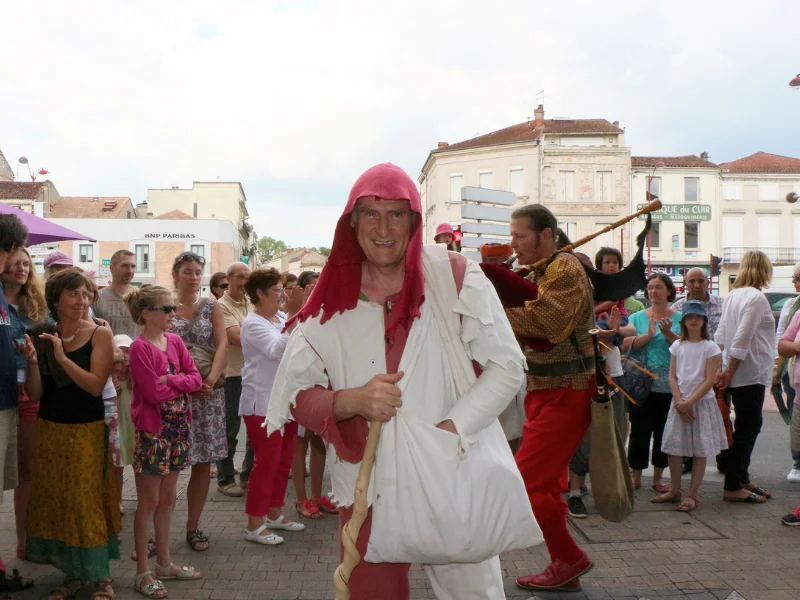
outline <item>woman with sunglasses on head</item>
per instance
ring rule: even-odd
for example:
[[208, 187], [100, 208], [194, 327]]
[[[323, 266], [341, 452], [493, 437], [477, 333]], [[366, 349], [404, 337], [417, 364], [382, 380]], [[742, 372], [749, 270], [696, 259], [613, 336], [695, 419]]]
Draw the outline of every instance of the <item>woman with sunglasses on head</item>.
[[[176, 309], [171, 292], [159, 286], [144, 286], [124, 298], [134, 320], [144, 331], [130, 346], [130, 373], [133, 387], [132, 414], [135, 427], [134, 466], [138, 502], [134, 520], [134, 536], [137, 560], [134, 589], [149, 598], [166, 598], [168, 593], [161, 580], [193, 580], [202, 576], [191, 567], [177, 567], [171, 561], [169, 535], [179, 473], [188, 466], [192, 410], [187, 395], [200, 389], [202, 380], [193, 360], [180, 337], [167, 331], [171, 328]], [[156, 543], [156, 573], [150, 571], [148, 563], [148, 530], [151, 519], [154, 523]]]
[[78, 270], [70, 269], [51, 276], [46, 285], [45, 298], [56, 325], [44, 324], [36, 328], [35, 345], [27, 337], [24, 351], [27, 361], [26, 391], [31, 400], [40, 402], [37, 425], [35, 474], [27, 516], [27, 558], [32, 562], [53, 565], [66, 573], [66, 581], [50, 593], [49, 600], [67, 600], [90, 581], [96, 583], [92, 600], [111, 600], [115, 597], [110, 580], [110, 559], [119, 559], [118, 534], [121, 529], [118, 492], [111, 454], [108, 447], [102, 393], [111, 371], [113, 350], [111, 331], [84, 320], [83, 316], [95, 290], [94, 283]]
[[210, 291], [214, 298], [218, 300], [221, 298], [229, 286], [226, 273], [222, 272], [216, 272], [211, 278], [209, 284]]
[[190, 452], [189, 463], [192, 469], [187, 491], [188, 514], [186, 540], [193, 550], [199, 552], [209, 550], [209, 540], [200, 529], [199, 523], [206, 501], [210, 484], [212, 463], [227, 457], [227, 444], [225, 418], [225, 391], [217, 383], [224, 371], [226, 363], [227, 338], [222, 310], [214, 298], [200, 298], [200, 291], [205, 263], [204, 257], [191, 252], [184, 252], [175, 259], [172, 271], [178, 308], [171, 330], [181, 337], [185, 344], [204, 347], [208, 357], [214, 355], [210, 370], [203, 383], [202, 388], [191, 396], [192, 412], [193, 417], [190, 432]]

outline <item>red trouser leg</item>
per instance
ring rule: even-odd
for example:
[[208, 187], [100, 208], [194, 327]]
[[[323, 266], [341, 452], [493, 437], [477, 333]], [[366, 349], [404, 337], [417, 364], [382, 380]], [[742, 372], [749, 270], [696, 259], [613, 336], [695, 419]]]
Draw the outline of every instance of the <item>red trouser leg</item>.
[[[246, 502], [246, 514], [258, 517], [266, 516], [270, 508], [282, 506], [288, 479], [287, 463], [291, 467], [293, 445], [297, 430], [297, 424], [289, 421], [284, 427], [284, 435], [277, 431], [267, 437], [265, 428], [261, 427], [264, 421], [264, 416], [246, 415], [244, 419], [248, 436], [254, 455], [254, 464], [248, 483]], [[285, 438], [292, 438], [288, 442]]]
[[283, 506], [294, 455], [294, 446], [297, 435], [298, 426], [296, 422], [292, 421], [287, 421], [284, 426], [284, 430], [280, 452], [280, 459], [276, 470], [272, 496], [270, 504], [270, 508], [278, 508]]
[[[363, 559], [355, 568], [349, 580], [349, 588], [352, 600], [408, 600], [410, 596], [409, 575], [410, 564], [401, 563], [369, 563], [363, 560], [367, 547], [371, 530], [372, 509], [370, 508], [366, 519], [359, 533], [356, 546]], [[341, 530], [352, 516], [352, 507], [344, 509], [339, 509], [340, 541], [340, 560], [344, 559], [344, 550], [341, 541]]]
[[525, 403], [527, 420], [524, 426], [522, 444], [515, 457], [525, 483], [534, 514], [543, 534], [552, 561], [560, 560], [572, 565], [580, 559], [583, 553], [572, 538], [567, 528], [566, 519], [567, 506], [561, 495], [561, 479], [591, 422], [591, 390], [573, 390], [566, 387], [550, 390], [538, 390], [527, 393]]

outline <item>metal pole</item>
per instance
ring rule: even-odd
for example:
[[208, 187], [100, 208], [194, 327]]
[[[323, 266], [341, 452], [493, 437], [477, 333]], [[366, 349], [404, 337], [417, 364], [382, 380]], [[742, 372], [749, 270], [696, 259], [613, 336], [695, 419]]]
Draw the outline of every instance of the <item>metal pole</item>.
[[[648, 231], [647, 240], [647, 277], [649, 278], [651, 274], [651, 247], [652, 228]], [[647, 202], [650, 202], [651, 198], [651, 187], [653, 176], [655, 169], [653, 173], [648, 177], [647, 198]]]

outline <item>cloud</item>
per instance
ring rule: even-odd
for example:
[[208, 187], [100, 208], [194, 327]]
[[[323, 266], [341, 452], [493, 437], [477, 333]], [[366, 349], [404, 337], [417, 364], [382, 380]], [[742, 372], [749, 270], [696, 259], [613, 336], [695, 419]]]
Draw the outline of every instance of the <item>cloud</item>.
[[172, 2], [21, 2], [4, 8], [0, 52], [14, 59], [4, 78], [0, 146], [10, 159], [22, 154], [49, 170], [61, 194], [127, 195], [142, 201], [148, 188], [191, 185], [193, 180], [242, 180], [257, 232], [300, 245], [327, 245], [351, 184], [363, 170], [378, 162], [393, 161], [416, 177], [430, 149], [439, 141], [454, 142], [532, 118], [538, 92], [544, 88], [546, 114], [620, 120], [635, 154], [682, 154], [709, 151], [715, 161], [731, 160], [760, 150], [800, 156], [800, 93], [790, 93], [786, 83], [800, 68], [795, 39], [800, 5], [773, 0], [754, 5], [743, 0], [657, 4], [636, 2], [408, 1], [400, 4], [348, 0], [338, 2]]

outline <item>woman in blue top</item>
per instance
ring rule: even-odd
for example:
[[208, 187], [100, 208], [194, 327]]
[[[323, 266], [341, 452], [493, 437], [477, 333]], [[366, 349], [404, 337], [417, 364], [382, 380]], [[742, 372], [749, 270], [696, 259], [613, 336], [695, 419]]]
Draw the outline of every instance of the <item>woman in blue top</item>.
[[652, 438], [653, 489], [662, 494], [670, 489], [662, 483], [663, 470], [668, 466], [668, 457], [661, 451], [662, 437], [672, 400], [669, 384], [670, 355], [669, 346], [680, 337], [680, 325], [681, 313], [672, 310], [669, 305], [675, 300], [676, 290], [670, 277], [663, 274], [653, 274], [648, 279], [645, 295], [651, 302], [651, 307], [630, 316], [630, 323], [636, 327], [637, 336], [626, 338], [624, 347], [629, 348], [633, 344], [633, 357], [639, 360], [659, 378], [653, 381], [650, 393], [646, 400], [638, 405], [630, 404], [630, 437], [628, 445], [628, 460], [631, 468], [634, 487], [641, 488], [641, 471], [647, 468]]

